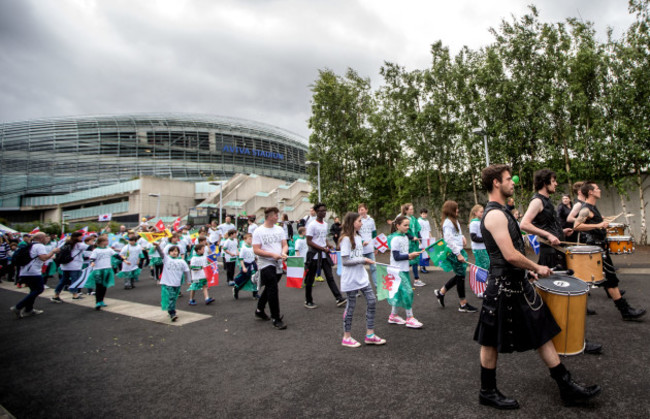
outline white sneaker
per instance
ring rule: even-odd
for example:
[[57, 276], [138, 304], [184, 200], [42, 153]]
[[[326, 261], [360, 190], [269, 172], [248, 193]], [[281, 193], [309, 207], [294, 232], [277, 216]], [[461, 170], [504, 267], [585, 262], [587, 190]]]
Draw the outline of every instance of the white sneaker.
[[43, 310], [33, 309], [30, 311], [23, 311], [22, 316], [23, 317], [28, 317], [42, 314], [44, 312]]
[[420, 328], [424, 325], [423, 324], [413, 317], [410, 317], [406, 319], [405, 323], [406, 327], [413, 328]]
[[400, 316], [391, 314], [388, 319], [388, 323], [402, 325], [406, 323], [406, 321], [402, 318]]
[[422, 281], [418, 279], [414, 281], [414, 286], [421, 287], [425, 286], [427, 284]]
[[356, 348], [362, 345], [357, 341], [353, 338], [351, 337], [346, 339], [347, 338], [342, 339], [342, 346], [353, 348]]

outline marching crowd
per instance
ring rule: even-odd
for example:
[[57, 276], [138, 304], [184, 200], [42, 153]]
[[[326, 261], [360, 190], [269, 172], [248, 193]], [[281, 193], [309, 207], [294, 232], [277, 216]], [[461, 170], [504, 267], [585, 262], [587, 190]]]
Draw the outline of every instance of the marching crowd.
[[[161, 228], [143, 224], [132, 232], [122, 226], [118, 234], [75, 232], [63, 239], [40, 232], [18, 237], [3, 233], [0, 243], [0, 274], [18, 286], [29, 286], [30, 293], [10, 309], [18, 319], [43, 313], [33, 305], [49, 279], [58, 273], [59, 281], [50, 301], [60, 303], [60, 295], [66, 287], [74, 299], [82, 298], [81, 286], [96, 298], [95, 310], [102, 310], [107, 289], [115, 285], [115, 277], [122, 278], [125, 290], [135, 288], [142, 269], [148, 267], [161, 288], [161, 306], [172, 322], [178, 319], [176, 307], [184, 283], [188, 285], [190, 307], [197, 304], [197, 291], [207, 305], [215, 301], [209, 295], [209, 267], [221, 254], [228, 284], [233, 287], [233, 296], [237, 299], [241, 291], [251, 291], [257, 302], [253, 317], [270, 323], [277, 329], [287, 328], [281, 313], [278, 284], [286, 268], [284, 263], [290, 255], [303, 257], [305, 309], [317, 309], [311, 289], [317, 279], [326, 281], [337, 306], [344, 307], [342, 346], [355, 348], [362, 344], [350, 335], [357, 297], [363, 295], [367, 303], [365, 345], [383, 345], [387, 341], [375, 334], [375, 310], [380, 289], [390, 291], [387, 300], [392, 308], [387, 323], [418, 329], [424, 326], [413, 313], [414, 286], [424, 286], [419, 273], [426, 273], [426, 245], [432, 237], [427, 208], [416, 219], [413, 204], [404, 204], [396, 218], [388, 221], [392, 230], [387, 242], [390, 252], [390, 266], [396, 269], [403, 280], [388, 284], [385, 277], [378, 278], [375, 241], [377, 228], [364, 203], [328, 228], [325, 204], [317, 203], [309, 215], [298, 223], [296, 236], [286, 214], [280, 222], [278, 208], [265, 208], [263, 224], [258, 225], [252, 217], [245, 232], [238, 232], [229, 216], [222, 225], [214, 222], [195, 231], [184, 226], [160, 239]], [[500, 393], [496, 387], [496, 361], [498, 353], [537, 349], [559, 386], [562, 399], [568, 404], [582, 402], [598, 394], [601, 387], [576, 384], [560, 361], [550, 340], [560, 331], [548, 309], [532, 314], [519, 299], [526, 298], [531, 311], [529, 281], [551, 274], [551, 269], [566, 269], [565, 257], [556, 247], [566, 236], [603, 247], [603, 232], [608, 225], [595, 207], [601, 191], [594, 182], [582, 182], [578, 188], [581, 200], [572, 209], [567, 201], [556, 211], [549, 198], [557, 184], [555, 173], [546, 169], [535, 174], [536, 193], [521, 221], [510, 200], [514, 191], [511, 171], [507, 166], [493, 165], [483, 171], [483, 184], [491, 199], [486, 206], [476, 205], [470, 211], [469, 226], [470, 245], [476, 265], [490, 272], [475, 337], [481, 346], [481, 403], [503, 409], [518, 408], [518, 403]], [[444, 309], [448, 292], [455, 288], [459, 300], [458, 312], [473, 313], [479, 311], [466, 300], [465, 285], [468, 257], [465, 248], [467, 244], [459, 223], [459, 204], [448, 200], [442, 207], [442, 234], [448, 252], [438, 265], [454, 275], [440, 288], [433, 291], [439, 304]], [[611, 259], [605, 245], [603, 249], [607, 280], [603, 286], [625, 320], [636, 320], [645, 314], [645, 310], [632, 308], [623, 297]], [[526, 259], [521, 229], [544, 239], [538, 264]], [[341, 268], [339, 285], [334, 279], [331, 253], [340, 248]], [[513, 317], [506, 307], [522, 311]]]

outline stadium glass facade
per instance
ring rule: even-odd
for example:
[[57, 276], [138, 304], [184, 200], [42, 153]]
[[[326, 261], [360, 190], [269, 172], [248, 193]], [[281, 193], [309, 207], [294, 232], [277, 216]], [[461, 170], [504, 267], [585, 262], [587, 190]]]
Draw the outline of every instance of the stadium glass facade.
[[237, 173], [252, 173], [290, 181], [305, 177], [305, 161], [308, 145], [306, 138], [277, 127], [247, 120], [208, 115], [180, 114], [138, 114], [134, 115], [105, 115], [44, 119], [19, 122], [0, 123], [0, 208], [19, 208], [28, 197], [63, 194], [128, 181], [145, 175], [188, 181], [229, 178]]

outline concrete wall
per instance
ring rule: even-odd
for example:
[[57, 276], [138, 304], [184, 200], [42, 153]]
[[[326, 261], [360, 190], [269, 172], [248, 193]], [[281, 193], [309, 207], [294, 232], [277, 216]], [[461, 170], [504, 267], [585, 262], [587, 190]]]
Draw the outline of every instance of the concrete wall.
[[[141, 177], [141, 189], [136, 193], [129, 196], [129, 213], [137, 213], [141, 216], [155, 216], [158, 202], [158, 199], [160, 199], [160, 216], [182, 216], [187, 214], [190, 208], [195, 206], [195, 192], [193, 183], [174, 180], [150, 177]], [[160, 194], [160, 198], [150, 196], [149, 193]]]

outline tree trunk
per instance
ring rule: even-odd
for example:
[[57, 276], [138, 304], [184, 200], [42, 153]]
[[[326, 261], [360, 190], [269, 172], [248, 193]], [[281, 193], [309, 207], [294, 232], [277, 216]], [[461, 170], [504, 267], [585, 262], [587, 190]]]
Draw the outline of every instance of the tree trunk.
[[639, 245], [647, 245], [647, 230], [646, 215], [645, 211], [646, 205], [644, 195], [643, 181], [639, 167], [635, 164], [636, 179], [637, 185], [639, 192], [640, 205], [641, 227], [641, 234], [639, 240]]
[[[623, 194], [619, 191], [618, 194], [620, 198], [622, 210], [625, 218], [625, 224], [630, 225], [629, 219], [628, 212]], [[631, 227], [630, 230], [630, 235], [634, 241], [634, 232], [633, 234]]]
[[568, 149], [566, 137], [565, 135], [563, 138], [564, 160], [565, 158], [565, 169], [567, 173], [567, 181], [569, 185], [569, 192], [571, 199], [572, 203], [574, 199], [575, 198], [573, 192], [571, 177], [570, 168], [570, 162], [568, 153]]
[[475, 179], [474, 173], [472, 171], [471, 178], [472, 176], [472, 181], [473, 193], [474, 197], [475, 205], [478, 205], [478, 200], [476, 184]]

